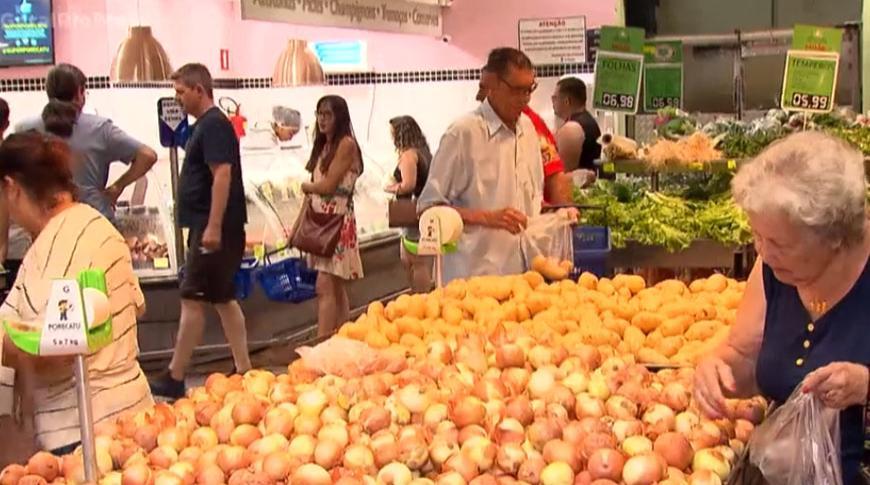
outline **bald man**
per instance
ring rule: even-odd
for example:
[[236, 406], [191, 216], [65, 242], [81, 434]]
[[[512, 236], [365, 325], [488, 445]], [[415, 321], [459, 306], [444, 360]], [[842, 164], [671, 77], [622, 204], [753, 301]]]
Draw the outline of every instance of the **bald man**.
[[[528, 106], [522, 111], [532, 121], [541, 143], [541, 153], [544, 166], [545, 183], [544, 188], [544, 201], [550, 205], [573, 204], [570, 179], [564, 173], [564, 165], [558, 153], [555, 138], [542, 118]], [[497, 74], [488, 71], [484, 66], [481, 70], [479, 89], [475, 99], [479, 102], [483, 102], [487, 97], [489, 92], [499, 81]]]

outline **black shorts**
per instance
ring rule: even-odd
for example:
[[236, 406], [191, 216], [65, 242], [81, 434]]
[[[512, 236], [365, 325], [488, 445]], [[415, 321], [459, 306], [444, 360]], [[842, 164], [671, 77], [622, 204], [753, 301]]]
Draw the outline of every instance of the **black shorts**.
[[183, 299], [203, 301], [210, 303], [226, 303], [236, 299], [236, 291], [234, 278], [240, 267], [245, 248], [246, 238], [244, 231], [224, 231], [221, 240], [221, 246], [219, 250], [209, 253], [202, 253], [201, 244], [203, 229], [191, 228], [188, 237], [188, 249], [184, 269], [183, 279], [180, 286], [180, 292]]

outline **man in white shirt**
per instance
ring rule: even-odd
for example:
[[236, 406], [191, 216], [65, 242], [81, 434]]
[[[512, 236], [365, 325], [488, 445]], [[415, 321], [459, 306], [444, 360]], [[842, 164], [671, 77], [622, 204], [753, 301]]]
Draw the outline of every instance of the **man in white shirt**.
[[518, 274], [526, 269], [518, 235], [526, 228], [528, 218], [540, 213], [543, 199], [544, 177], [539, 142], [535, 128], [530, 119], [522, 114], [537, 86], [532, 63], [526, 55], [514, 48], [497, 48], [490, 53], [486, 67], [496, 78], [484, 102], [475, 110], [453, 123], [442, 138], [437, 152], [431, 164], [429, 178], [417, 204], [420, 211], [436, 205], [449, 205], [459, 212], [466, 226], [457, 253], [444, 256], [444, 281], [479, 275]]

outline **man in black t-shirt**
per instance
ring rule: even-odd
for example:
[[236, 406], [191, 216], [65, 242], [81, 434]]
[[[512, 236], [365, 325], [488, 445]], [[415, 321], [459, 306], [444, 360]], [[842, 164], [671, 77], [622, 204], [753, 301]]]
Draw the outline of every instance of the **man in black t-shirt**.
[[213, 305], [220, 317], [225, 335], [231, 347], [237, 372], [246, 372], [251, 366], [248, 351], [244, 316], [235, 296], [234, 277], [240, 266], [245, 247], [246, 202], [243, 185], [238, 141], [231, 123], [213, 101], [212, 78], [206, 67], [200, 64], [187, 64], [173, 74], [177, 99], [185, 112], [197, 119], [186, 147], [178, 188], [177, 215], [181, 226], [188, 229], [188, 248], [183, 279], [180, 284], [181, 299], [181, 314], [175, 350], [167, 375], [151, 384], [154, 394], [172, 398], [183, 397], [185, 371], [193, 351], [202, 336], [206, 305]]
[[558, 82], [555, 92], [552, 97], [552, 103], [555, 114], [565, 122], [556, 134], [557, 148], [564, 163], [566, 172], [582, 169], [592, 171], [599, 175], [601, 174], [593, 162], [601, 157], [601, 147], [598, 142], [601, 132], [597, 122], [586, 109], [587, 91], [585, 83], [580, 79], [573, 77], [566, 77]]

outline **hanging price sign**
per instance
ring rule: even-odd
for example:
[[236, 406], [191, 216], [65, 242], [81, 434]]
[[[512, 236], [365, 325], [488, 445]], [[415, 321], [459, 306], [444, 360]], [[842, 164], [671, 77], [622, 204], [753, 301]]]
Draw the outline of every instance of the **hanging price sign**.
[[603, 27], [601, 31], [600, 49], [596, 57], [593, 102], [593, 107], [598, 110], [628, 113], [634, 114], [638, 111], [641, 80], [644, 59], [642, 54], [644, 33], [642, 29], [632, 28]]
[[839, 65], [842, 33], [839, 29], [832, 29], [799, 25], [795, 27], [792, 48], [787, 54], [784, 74], [781, 104], [782, 109], [789, 111], [799, 111], [811, 113], [822, 113], [831, 112], [834, 107]]
[[659, 42], [647, 43], [644, 47], [644, 76], [643, 80], [644, 90], [644, 112], [654, 112], [663, 108], [670, 107], [682, 109], [683, 103], [683, 79], [684, 73], [682, 59], [682, 42], [676, 41], [674, 42]]

